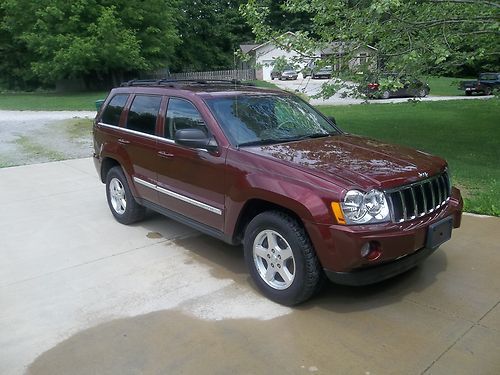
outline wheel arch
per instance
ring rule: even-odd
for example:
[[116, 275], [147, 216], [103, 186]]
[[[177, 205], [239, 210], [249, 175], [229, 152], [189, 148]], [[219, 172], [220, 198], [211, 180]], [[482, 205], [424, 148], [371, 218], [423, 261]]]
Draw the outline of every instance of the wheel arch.
[[117, 166], [121, 167], [127, 180], [129, 187], [134, 197], [138, 198], [138, 193], [135, 185], [132, 179], [131, 172], [126, 168], [126, 164], [121, 161], [117, 158], [112, 156], [104, 156], [101, 163], [100, 178], [103, 183], [106, 183], [106, 178], [108, 173], [112, 168]]
[[101, 164], [100, 176], [101, 182], [105, 183], [106, 181], [106, 177], [110, 169], [116, 166], [120, 166], [121, 168], [121, 163], [115, 159], [110, 157], [104, 157]]
[[245, 230], [250, 221], [259, 214], [266, 211], [279, 211], [285, 213], [298, 221], [303, 226], [306, 233], [308, 232], [304, 222], [298, 213], [291, 209], [270, 201], [258, 198], [252, 198], [245, 202], [239, 214], [233, 233], [233, 243], [241, 243], [243, 239]]

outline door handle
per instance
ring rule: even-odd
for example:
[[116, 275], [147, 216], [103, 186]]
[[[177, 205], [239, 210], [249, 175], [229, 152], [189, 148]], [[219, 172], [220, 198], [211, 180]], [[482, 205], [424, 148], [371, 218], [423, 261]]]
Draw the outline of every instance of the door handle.
[[118, 143], [123, 144], [123, 145], [130, 144], [130, 141], [126, 140], [127, 139], [120, 138], [119, 140], [118, 138]]
[[174, 157], [174, 154], [163, 151], [159, 151], [158, 154], [161, 157], [166, 158], [170, 158]]

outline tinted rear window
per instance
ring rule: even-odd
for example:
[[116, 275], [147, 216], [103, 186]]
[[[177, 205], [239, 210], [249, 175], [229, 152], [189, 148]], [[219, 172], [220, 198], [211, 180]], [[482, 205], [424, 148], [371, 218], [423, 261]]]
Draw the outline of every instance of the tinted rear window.
[[118, 126], [121, 114], [126, 103], [128, 98], [128, 94], [118, 94], [113, 97], [107, 106], [104, 110], [101, 121], [106, 124]]
[[155, 135], [155, 128], [157, 117], [159, 111], [162, 98], [161, 96], [143, 95], [136, 95], [128, 113], [127, 128], [133, 130], [148, 134]]

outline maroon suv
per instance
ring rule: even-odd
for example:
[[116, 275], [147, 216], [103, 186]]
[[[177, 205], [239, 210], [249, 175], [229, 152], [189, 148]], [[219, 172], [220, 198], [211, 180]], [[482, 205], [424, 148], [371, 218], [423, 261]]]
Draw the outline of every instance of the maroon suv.
[[207, 82], [132, 81], [112, 90], [94, 121], [94, 160], [97, 171], [106, 188], [108, 204], [114, 217], [121, 223], [129, 224], [142, 218], [147, 207], [231, 244], [243, 244], [246, 262], [254, 282], [267, 297], [282, 304], [293, 305], [308, 299], [318, 288], [325, 276], [336, 283], [352, 285], [375, 283], [410, 269], [434, 252], [437, 247], [450, 238], [452, 229], [460, 226], [462, 201], [459, 190], [451, 186], [447, 163], [442, 159], [423, 152], [344, 133], [335, 123], [294, 95], [282, 91], [266, 90], [234, 83]]

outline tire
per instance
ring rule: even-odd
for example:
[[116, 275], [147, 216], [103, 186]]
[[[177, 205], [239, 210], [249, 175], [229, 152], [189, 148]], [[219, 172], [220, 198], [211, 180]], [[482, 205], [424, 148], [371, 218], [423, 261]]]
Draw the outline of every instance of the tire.
[[244, 243], [245, 260], [251, 276], [254, 282], [263, 294], [270, 299], [283, 305], [292, 306], [305, 301], [311, 297], [319, 287], [324, 276], [311, 242], [302, 225], [295, 219], [281, 211], [266, 211], [254, 217], [245, 230]]
[[108, 205], [113, 215], [117, 221], [123, 224], [130, 224], [143, 219], [146, 209], [137, 203], [130, 190], [125, 176], [121, 167], [117, 166], [110, 169], [106, 177], [106, 193]]
[[428, 93], [427, 90], [423, 89], [421, 89], [417, 94], [418, 97], [422, 98], [426, 97]]
[[383, 100], [384, 99], [389, 99], [390, 97], [390, 92], [388, 91], [384, 91], [381, 96]]
[[472, 94], [472, 92], [470, 91], [465, 91], [465, 95], [467, 96], [471, 96]]

